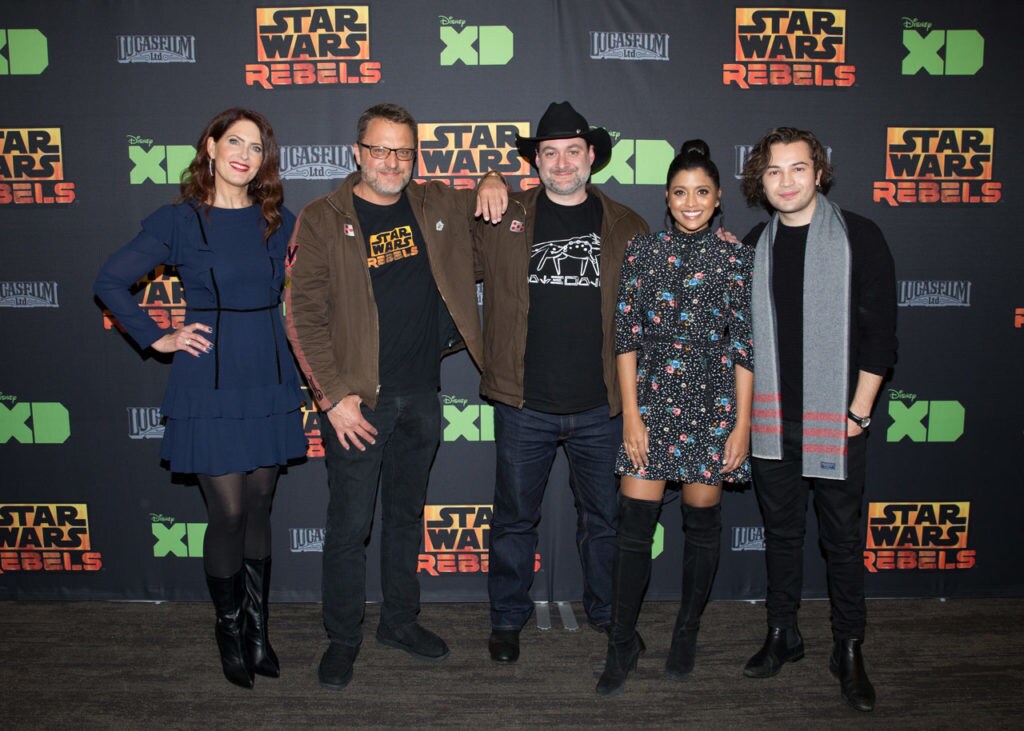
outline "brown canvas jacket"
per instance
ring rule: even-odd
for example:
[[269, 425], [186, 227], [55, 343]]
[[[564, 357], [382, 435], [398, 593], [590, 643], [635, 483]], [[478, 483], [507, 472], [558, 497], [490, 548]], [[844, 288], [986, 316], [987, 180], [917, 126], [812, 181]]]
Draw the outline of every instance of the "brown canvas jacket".
[[[376, 407], [379, 390], [379, 328], [364, 239], [353, 204], [353, 189], [360, 179], [359, 171], [348, 176], [337, 190], [308, 204], [301, 212], [287, 253], [286, 330], [298, 363], [320, 408], [326, 411], [350, 394], [358, 394], [371, 410]], [[471, 228], [474, 200], [472, 191], [456, 191], [438, 182], [412, 183], [405, 189], [422, 235], [435, 283], [473, 359], [481, 367], [483, 350], [476, 294]], [[448, 351], [450, 343], [439, 343], [439, 353]]]
[[[537, 197], [544, 188], [538, 187], [525, 192], [511, 194], [507, 213], [498, 226], [480, 223], [475, 228], [477, 254], [483, 269], [484, 293], [484, 364], [480, 392], [487, 398], [519, 408], [524, 404], [524, 380], [529, 302], [528, 270], [533, 239]], [[616, 304], [621, 266], [627, 244], [635, 235], [649, 232], [646, 222], [632, 210], [610, 199], [593, 186], [587, 186], [588, 194], [599, 198], [603, 208], [600, 263], [601, 281], [600, 287], [603, 335], [602, 353], [603, 371], [611, 417], [622, 411], [617, 379], [614, 330]]]

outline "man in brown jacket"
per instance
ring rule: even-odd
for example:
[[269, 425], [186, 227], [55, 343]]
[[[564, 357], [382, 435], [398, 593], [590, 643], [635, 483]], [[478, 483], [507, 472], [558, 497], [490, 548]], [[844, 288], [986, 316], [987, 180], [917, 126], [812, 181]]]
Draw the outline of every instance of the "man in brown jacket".
[[649, 229], [638, 215], [587, 184], [591, 171], [602, 167], [610, 159], [611, 141], [606, 129], [591, 128], [569, 103], [551, 104], [537, 126], [536, 136], [517, 139], [520, 154], [536, 166], [544, 186], [510, 196], [506, 218], [497, 225], [478, 225], [478, 252], [484, 268], [484, 362], [480, 393], [495, 401], [496, 480], [488, 578], [492, 629], [488, 651], [495, 662], [514, 662], [519, 656], [519, 634], [534, 608], [529, 593], [533, 578], [540, 509], [552, 461], [560, 443], [565, 448], [578, 512], [577, 539], [584, 575], [584, 607], [591, 625], [604, 630], [611, 621], [612, 564], [618, 503], [614, 461], [622, 436], [621, 407], [615, 367], [614, 320], [620, 268], [627, 241]]
[[398, 105], [382, 104], [368, 109], [359, 119], [354, 153], [361, 170], [349, 176], [336, 191], [307, 205], [299, 217], [291, 247], [289, 281], [286, 293], [287, 329], [298, 363], [320, 408], [330, 492], [323, 559], [323, 619], [330, 641], [319, 666], [320, 685], [337, 690], [348, 685], [361, 641], [365, 596], [365, 546], [369, 538], [379, 482], [382, 506], [381, 565], [383, 602], [377, 640], [422, 659], [442, 660], [450, 653], [444, 640], [417, 623], [420, 596], [416, 570], [429, 469], [439, 443], [440, 411], [438, 399], [440, 355], [463, 342], [478, 365], [482, 364], [482, 341], [476, 297], [471, 231], [474, 213], [472, 192], [455, 191], [439, 183], [410, 184], [417, 146], [417, 125], [407, 111]]

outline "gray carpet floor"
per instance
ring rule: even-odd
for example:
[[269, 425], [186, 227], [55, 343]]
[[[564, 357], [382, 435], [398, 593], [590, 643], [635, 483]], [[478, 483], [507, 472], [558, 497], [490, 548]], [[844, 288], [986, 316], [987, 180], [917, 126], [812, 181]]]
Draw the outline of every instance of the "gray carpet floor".
[[740, 669], [764, 638], [764, 605], [738, 602], [713, 602], [705, 612], [696, 671], [685, 682], [671, 682], [661, 675], [676, 607], [667, 603], [646, 603], [639, 626], [649, 649], [622, 694], [606, 700], [595, 697], [593, 688], [604, 661], [605, 638], [588, 628], [567, 632], [553, 611], [553, 628], [544, 632], [531, 625], [522, 634], [522, 656], [516, 665], [493, 664], [487, 656], [488, 608], [480, 604], [429, 604], [422, 609], [421, 622], [447, 638], [452, 654], [442, 663], [426, 663], [377, 644], [373, 636], [379, 609], [367, 607], [367, 631], [351, 685], [343, 691], [323, 691], [316, 681], [316, 668], [325, 643], [318, 604], [277, 604], [272, 607], [271, 637], [283, 667], [281, 679], [258, 678], [253, 691], [231, 687], [221, 673], [212, 634], [212, 607], [202, 603], [0, 602], [0, 717], [5, 728], [194, 728], [198, 726], [283, 729], [345, 727], [426, 728], [612, 727], [655, 728], [805, 728], [879, 726], [906, 728], [1024, 728], [1024, 599], [977, 599], [973, 600], [876, 600], [869, 603], [870, 625], [865, 647], [868, 670], [879, 694], [875, 712], [864, 715], [845, 706], [826, 666], [830, 643], [827, 602], [806, 602], [800, 613], [807, 655], [767, 681], [745, 679]]

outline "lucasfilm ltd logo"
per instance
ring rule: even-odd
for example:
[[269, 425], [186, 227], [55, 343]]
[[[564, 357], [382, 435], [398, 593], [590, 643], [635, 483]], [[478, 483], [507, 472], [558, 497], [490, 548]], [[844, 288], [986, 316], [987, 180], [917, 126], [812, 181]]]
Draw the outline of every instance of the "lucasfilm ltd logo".
[[731, 551], [765, 551], [764, 536], [764, 527], [751, 527], [732, 527], [732, 538]]
[[280, 147], [280, 174], [282, 179], [317, 180], [343, 179], [357, 169], [351, 145], [286, 145]]
[[899, 280], [898, 285], [898, 307], [970, 307], [972, 282], [963, 280]]
[[323, 549], [325, 533], [325, 529], [309, 528], [293, 528], [289, 530], [289, 550], [294, 553], [317, 552], [322, 553]]
[[0, 307], [23, 308], [45, 307], [52, 308], [59, 308], [58, 295], [58, 283], [53, 281], [0, 281]]
[[613, 60], [628, 60], [633, 61], [648, 60], [669, 61], [669, 34], [659, 33], [599, 31], [589, 31], [590, 59]]
[[159, 407], [126, 407], [129, 418], [129, 438], [134, 440], [145, 439], [161, 439], [164, 435], [164, 426], [162, 417]]
[[195, 63], [195, 37], [190, 35], [117, 35], [117, 63]]

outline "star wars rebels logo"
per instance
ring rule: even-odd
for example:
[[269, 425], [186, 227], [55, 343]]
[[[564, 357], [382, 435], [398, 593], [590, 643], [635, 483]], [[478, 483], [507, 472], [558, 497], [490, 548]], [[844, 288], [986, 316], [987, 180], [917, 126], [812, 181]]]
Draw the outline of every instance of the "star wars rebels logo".
[[856, 66], [846, 65], [846, 11], [840, 9], [770, 8], [735, 8], [735, 63], [723, 64], [722, 83], [727, 86], [734, 84], [742, 89], [763, 86], [849, 87], [855, 83]]
[[969, 569], [976, 565], [976, 551], [967, 548], [970, 502], [908, 503], [870, 503], [868, 510], [868, 531], [864, 561], [866, 569], [873, 573], [891, 570], [946, 570]]
[[[159, 327], [164, 330], [180, 328], [184, 323], [186, 308], [183, 286], [174, 269], [169, 267], [159, 266], [151, 275], [137, 283], [143, 293], [139, 304]], [[116, 320], [110, 311], [105, 309], [103, 313], [103, 324], [105, 331], [114, 328], [124, 332], [123, 328]]]
[[501, 173], [513, 188], [517, 182], [519, 191], [539, 185], [539, 179], [530, 177], [530, 161], [521, 159], [516, 148], [516, 135], [529, 136], [529, 124], [525, 122], [457, 122], [453, 123], [427, 123], [418, 125], [419, 147], [419, 182], [438, 180], [457, 189], [474, 189], [483, 174], [493, 170]]
[[[489, 533], [493, 515], [492, 505], [428, 505], [424, 506], [423, 522], [424, 526], [424, 551], [419, 555], [418, 571], [434, 576], [449, 574], [487, 573], [489, 565]], [[541, 556], [538, 552], [535, 556], [534, 571], [539, 571], [541, 567]]]
[[245, 79], [247, 85], [271, 89], [277, 86], [375, 84], [381, 80], [381, 63], [370, 59], [370, 38], [369, 6], [355, 6], [268, 7], [256, 9], [257, 63], [246, 64]]
[[[307, 440], [307, 458], [322, 458], [326, 455], [320, 423], [325, 417], [318, 417], [319, 410], [312, 398], [303, 400], [300, 410], [302, 415], [304, 433]], [[309, 394], [309, 387], [303, 384], [302, 389], [305, 394]], [[333, 435], [329, 430], [328, 434]]]
[[0, 573], [16, 571], [52, 571], [72, 572], [83, 571], [94, 572], [102, 569], [102, 554], [91, 549], [87, 504], [0, 504]]
[[68, 204], [76, 201], [75, 182], [64, 181], [64, 171], [60, 128], [0, 128], [0, 205], [11, 204]]
[[993, 181], [994, 128], [890, 127], [887, 132], [886, 165], [886, 180], [874, 182], [873, 201], [894, 207], [904, 204], [924, 203], [957, 204], [997, 203], [1002, 199], [1002, 183]]

